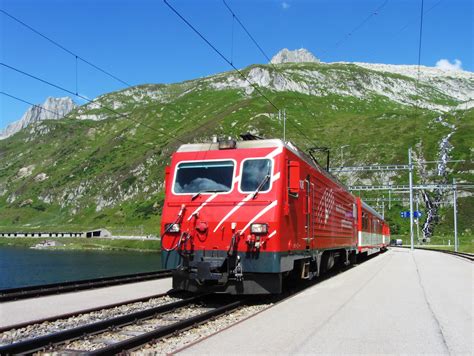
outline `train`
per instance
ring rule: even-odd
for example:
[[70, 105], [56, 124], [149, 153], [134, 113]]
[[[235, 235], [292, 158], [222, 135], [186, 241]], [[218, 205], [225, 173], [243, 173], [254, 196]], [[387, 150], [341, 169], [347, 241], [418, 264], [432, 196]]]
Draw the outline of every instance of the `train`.
[[337, 265], [354, 263], [357, 258], [386, 250], [390, 242], [390, 229], [383, 217], [359, 198], [350, 193], [345, 186], [323, 168], [311, 156], [290, 143], [277, 139], [259, 139], [243, 136], [242, 140], [227, 139], [181, 145], [172, 156], [170, 165], [165, 168], [165, 196], [161, 219], [162, 268], [173, 270], [173, 289], [194, 292], [214, 291], [218, 293], [239, 294], [282, 294], [286, 279], [313, 279]]

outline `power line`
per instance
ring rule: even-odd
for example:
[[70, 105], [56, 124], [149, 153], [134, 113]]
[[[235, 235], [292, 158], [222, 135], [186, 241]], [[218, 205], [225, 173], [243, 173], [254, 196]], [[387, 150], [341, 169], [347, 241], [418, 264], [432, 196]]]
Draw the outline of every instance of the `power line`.
[[[76, 58], [76, 62], [78, 59], [94, 68], [99, 71], [105, 74], [119, 82], [127, 86], [133, 86], [129, 83], [112, 74], [104, 69], [75, 53], [56, 41], [40, 32], [31, 26], [14, 16], [2, 9], [0, 9], [0, 12], [15, 21], [27, 28], [56, 46]], [[76, 78], [77, 76], [77, 70], [76, 71]], [[77, 63], [75, 68], [77, 69]]]
[[257, 85], [251, 82], [245, 74], [241, 71], [225, 56], [198, 30], [182, 15], [172, 6], [168, 2], [167, 0], [163, 0], [166, 5], [189, 27], [209, 46], [226, 62], [246, 81], [278, 112], [280, 110], [258, 87]]
[[[47, 109], [40, 105], [34, 104], [26, 100], [5, 92], [1, 91], [0, 90], [0, 94], [11, 98], [24, 103], [28, 104], [41, 110], [50, 112], [56, 115], [58, 119], [66, 116], [68, 115], [61, 115], [60, 113]], [[145, 144], [150, 143], [154, 143], [149, 140], [147, 141], [149, 142], [138, 141], [133, 139], [128, 136], [123, 138], [125, 139], [136, 144], [136, 146], [142, 146]], [[162, 145], [157, 147], [161, 149], [165, 144]], [[124, 132], [128, 127], [120, 131]], [[119, 135], [118, 138], [123, 137], [123, 136]], [[5, 170], [2, 167], [0, 170]], [[10, 167], [8, 167], [4, 168], [8, 168]]]
[[422, 95], [418, 94], [420, 78], [421, 74], [421, 58], [422, 44], [423, 22], [424, 4], [424, 0], [421, 0], [420, 21], [419, 29], [418, 48], [417, 74], [416, 82], [415, 83], [415, 87], [417, 94], [416, 104], [415, 109], [417, 113], [420, 108], [421, 104], [421, 96]]
[[422, 43], [423, 23], [423, 16], [424, 0], [421, 0], [420, 20], [419, 34], [418, 53], [418, 72], [417, 76], [418, 76], [417, 80], [419, 81], [420, 73], [421, 55], [422, 47]]
[[224, 5], [226, 6], [229, 11], [237, 21], [242, 28], [257, 47], [263, 55], [264, 56], [265, 56], [268, 61], [271, 62], [271, 60], [267, 55], [251, 34], [230, 7], [225, 0], [223, 0]]
[[4, 67], [28, 77], [29, 77], [43, 83], [55, 88], [63, 91], [80, 98], [88, 102], [98, 104], [102, 108], [121, 117], [125, 118], [137, 124], [157, 132], [166, 136], [170, 138], [181, 142], [184, 144], [187, 143], [174, 136], [163, 131], [158, 130], [153, 127], [143, 123], [134, 119], [128, 115], [117, 111], [106, 106], [100, 103], [90, 99], [80, 94], [77, 94], [70, 90], [29, 73], [28, 73], [17, 68], [4, 63], [0, 61], [0, 65], [4, 66]]
[[[167, 0], [163, 0], [166, 5], [189, 27], [207, 44], [226, 62], [246, 81], [276, 110], [279, 111], [280, 109], [259, 89], [257, 85], [251, 82], [245, 74], [241, 71], [226, 57], [198, 30], [182, 15], [172, 6], [168, 2]], [[293, 126], [312, 144], [312, 142], [296, 125], [292, 123]], [[236, 20], [241, 24], [241, 23], [236, 16]]]
[[34, 104], [30, 102], [3, 91], [0, 91], [0, 94], [14, 99], [21, 102], [28, 104], [41, 110], [50, 112], [54, 114], [59, 118], [61, 115], [57, 112], [47, 109], [40, 105]]
[[[437, 2], [429, 8], [424, 12], [424, 15], [426, 15], [430, 12], [442, 2], [444, 0], [440, 0]], [[395, 34], [395, 35], [403, 31], [412, 24], [412, 22], [408, 22], [398, 30]]]
[[[336, 48], [340, 47], [343, 43], [347, 41], [359, 30], [374, 17], [385, 7], [389, 0], [385, 0], [374, 10], [363, 20], [355, 26], [352, 30], [347, 33], [339, 40], [335, 43], [334, 48]], [[323, 54], [327, 53], [330, 50], [326, 49], [321, 52]]]
[[[232, 20], [236, 20], [242, 28], [258, 49], [268, 61], [268, 62], [276, 72], [280, 74], [285, 80], [289, 81], [285, 74], [276, 67], [272, 62], [269, 56], [265, 52], [262, 47], [258, 43], [256, 39], [255, 39], [247, 28], [242, 22], [225, 0], [221, 0], [232, 15]], [[294, 121], [288, 121], [312, 146], [314, 144], [311, 140], [297, 125], [292, 122]], [[295, 98], [303, 105], [306, 111], [310, 112], [314, 118], [314, 113], [309, 110], [305, 103], [299, 96], [295, 91], [289, 91], [294, 94]]]

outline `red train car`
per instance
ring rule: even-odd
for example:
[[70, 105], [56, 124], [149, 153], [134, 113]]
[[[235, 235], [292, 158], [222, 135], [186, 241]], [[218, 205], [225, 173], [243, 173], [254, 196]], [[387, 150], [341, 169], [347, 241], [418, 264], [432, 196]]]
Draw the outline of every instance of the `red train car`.
[[337, 263], [349, 263], [360, 253], [371, 253], [384, 248], [383, 229], [387, 226], [379, 214], [348, 192], [345, 187], [297, 148], [280, 140], [225, 141], [203, 144], [189, 144], [181, 146], [172, 156], [171, 164], [166, 171], [165, 188], [166, 192], [162, 216], [162, 263], [164, 269], [173, 269], [173, 288], [182, 290], [199, 291], [207, 289], [234, 294], [254, 294], [281, 293], [284, 277], [311, 278], [329, 269]]
[[367, 254], [367, 255], [384, 250], [390, 245], [390, 230], [388, 225], [382, 216], [372, 208], [357, 198], [358, 214], [359, 217], [358, 222], [358, 252]]

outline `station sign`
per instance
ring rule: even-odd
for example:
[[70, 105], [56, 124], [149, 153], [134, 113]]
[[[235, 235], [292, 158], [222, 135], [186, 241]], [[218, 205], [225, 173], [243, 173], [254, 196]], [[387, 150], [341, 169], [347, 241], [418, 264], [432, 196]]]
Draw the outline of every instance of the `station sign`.
[[[401, 212], [400, 213], [400, 217], [403, 218], [409, 218], [410, 216], [410, 211], [403, 211]], [[424, 214], [420, 211], [414, 211], [414, 215], [413, 213], [414, 218], [421, 218], [423, 215]]]

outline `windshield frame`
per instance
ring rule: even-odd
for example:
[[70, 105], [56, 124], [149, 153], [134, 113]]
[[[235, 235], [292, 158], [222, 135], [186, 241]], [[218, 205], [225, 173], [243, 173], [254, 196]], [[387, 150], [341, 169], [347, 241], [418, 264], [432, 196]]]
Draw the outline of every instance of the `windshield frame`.
[[188, 195], [193, 196], [199, 192], [179, 193], [175, 191], [175, 187], [178, 170], [179, 165], [183, 163], [198, 163], [215, 162], [232, 161], [233, 165], [232, 178], [230, 189], [229, 191], [221, 192], [208, 192], [204, 191], [199, 194], [202, 195], [225, 194], [231, 194], [234, 189], [234, 187], [236, 176], [235, 176], [237, 164], [236, 160], [231, 158], [220, 158], [216, 159], [192, 160], [181, 160], [176, 163], [174, 171], [172, 184], [171, 189], [171, 194], [178, 196]]
[[275, 167], [275, 162], [273, 158], [269, 158], [264, 156], [259, 156], [261, 157], [248, 157], [244, 159], [241, 161], [240, 170], [240, 177], [238, 187], [238, 191], [243, 194], [254, 194], [257, 187], [254, 190], [250, 191], [243, 191], [241, 188], [242, 182], [242, 178], [244, 166], [244, 163], [249, 160], [270, 160], [271, 164], [271, 170], [269, 174], [270, 175], [269, 180], [269, 188], [266, 190], [260, 190], [257, 195], [268, 193], [272, 190], [273, 186], [273, 179]]

